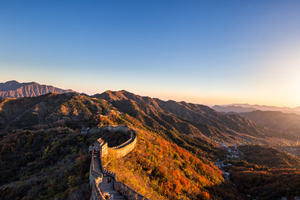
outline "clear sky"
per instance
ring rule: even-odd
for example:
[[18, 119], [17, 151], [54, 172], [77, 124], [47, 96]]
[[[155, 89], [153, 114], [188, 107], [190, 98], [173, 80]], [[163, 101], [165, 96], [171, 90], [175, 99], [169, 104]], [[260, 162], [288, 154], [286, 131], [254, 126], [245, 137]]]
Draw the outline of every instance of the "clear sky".
[[165, 100], [171, 99], [206, 104], [244, 103], [293, 107], [300, 106], [300, 0], [253, 0], [249, 1], [233, 0], [178, 1], [174, 0], [100, 1], [52, 0], [46, 1], [0, 0], [0, 82], [15, 80], [22, 82], [35, 81], [42, 84], [47, 84], [66, 89], [71, 89], [89, 94], [101, 93], [107, 90], [126, 90], [141, 95], [161, 98]]

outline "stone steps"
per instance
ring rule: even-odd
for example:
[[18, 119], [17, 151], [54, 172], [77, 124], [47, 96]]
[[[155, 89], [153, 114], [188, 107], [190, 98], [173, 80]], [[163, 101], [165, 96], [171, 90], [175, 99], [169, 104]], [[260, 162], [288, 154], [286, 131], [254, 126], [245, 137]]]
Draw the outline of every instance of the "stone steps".
[[[116, 190], [115, 191], [113, 186], [114, 182], [114, 181], [113, 177], [108, 176], [104, 176], [106, 177], [103, 177], [103, 179], [102, 183], [100, 183], [99, 187], [101, 190], [102, 191], [106, 193], [109, 193], [111, 197], [111, 199], [124, 200], [126, 200], [126, 197], [125, 197], [120, 193]], [[111, 182], [109, 184], [107, 181], [108, 178], [111, 178]]]

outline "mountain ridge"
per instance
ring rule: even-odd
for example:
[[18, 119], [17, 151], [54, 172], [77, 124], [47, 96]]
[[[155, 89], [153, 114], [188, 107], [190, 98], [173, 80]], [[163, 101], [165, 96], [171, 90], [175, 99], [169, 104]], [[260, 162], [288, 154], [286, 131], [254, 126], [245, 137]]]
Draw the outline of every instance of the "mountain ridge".
[[250, 120], [267, 128], [291, 133], [297, 136], [300, 136], [300, 115], [293, 113], [285, 113], [278, 111], [261, 111], [257, 110], [257, 111], [248, 112], [244, 113], [240, 113], [238, 114]]
[[12, 80], [13, 81], [8, 81], [4, 83], [0, 83], [0, 98], [15, 98], [30, 97], [34, 97], [42, 95], [49, 93], [60, 93], [58, 94], [67, 93], [78, 93], [70, 89], [65, 90], [49, 85], [42, 85], [38, 83], [34, 82], [29, 82], [19, 83], [18, 81]]
[[[265, 129], [263, 126], [256, 124], [249, 120], [238, 115], [229, 115], [217, 112], [209, 107], [204, 105], [172, 101], [174, 100], [165, 101], [148, 97], [143, 97], [123, 90], [121, 91], [107, 91], [101, 94], [94, 95], [93, 97], [103, 99], [114, 104], [112, 105], [121, 111], [129, 114], [132, 116], [137, 118], [150, 126], [157, 124], [163, 129], [170, 130], [193, 137], [212, 138], [216, 139], [221, 138], [227, 141], [236, 140], [240, 141], [245, 140], [251, 140], [254, 138], [259, 138], [263, 140], [270, 137], [283, 137], [283, 136], [276, 132]], [[285, 137], [294, 137], [285, 135]]]
[[256, 105], [244, 104], [230, 104], [226, 105], [215, 105], [210, 108], [217, 110], [218, 112], [231, 113], [239, 113], [250, 112], [258, 110], [265, 111], [279, 111], [285, 113], [291, 113], [300, 114], [300, 106], [292, 108], [288, 107], [280, 107], [272, 106], [260, 105], [254, 104]]

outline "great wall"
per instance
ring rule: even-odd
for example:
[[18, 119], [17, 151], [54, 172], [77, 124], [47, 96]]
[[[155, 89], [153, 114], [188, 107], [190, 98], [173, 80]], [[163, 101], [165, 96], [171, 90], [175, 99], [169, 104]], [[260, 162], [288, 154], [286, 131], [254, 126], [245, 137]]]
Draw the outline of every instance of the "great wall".
[[107, 130], [111, 132], [121, 131], [126, 132], [130, 131], [130, 139], [118, 146], [114, 147], [108, 147], [108, 143], [100, 138], [96, 141], [89, 147], [89, 151], [92, 155], [91, 160], [89, 177], [92, 190], [90, 200], [114, 199], [123, 200], [150, 200], [138, 193], [125, 184], [117, 180], [117, 177], [115, 173], [104, 169], [102, 159], [104, 157], [114, 154], [117, 159], [125, 156], [132, 151], [135, 147], [137, 140], [137, 136], [136, 132], [132, 129], [126, 126], [118, 126], [114, 127], [112, 126], [108, 126], [103, 128], [103, 130]]

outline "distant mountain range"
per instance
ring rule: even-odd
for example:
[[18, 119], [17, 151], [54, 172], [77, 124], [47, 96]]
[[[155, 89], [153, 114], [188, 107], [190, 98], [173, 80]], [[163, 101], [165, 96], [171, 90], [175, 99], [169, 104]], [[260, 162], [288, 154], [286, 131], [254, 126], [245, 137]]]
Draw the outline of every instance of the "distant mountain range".
[[279, 111], [285, 113], [293, 113], [300, 114], [300, 106], [298, 107], [293, 108], [285, 107], [267, 106], [263, 105], [258, 105], [240, 104], [231, 104], [227, 105], [216, 105], [211, 108], [219, 112], [228, 113], [238, 113], [251, 112], [256, 110], [267, 111]]
[[76, 92], [72, 90], [66, 90], [47, 85], [41, 85], [35, 82], [21, 83], [18, 82], [14, 80], [13, 81], [9, 81], [4, 83], [0, 83], [0, 97], [3, 98], [13, 98], [30, 97], [34, 97], [46, 94], [51, 92], [54, 93], [67, 93]]
[[277, 111], [260, 111], [255, 111], [243, 113], [238, 114], [258, 124], [270, 129], [286, 132], [291, 133], [299, 137], [300, 135], [300, 115], [292, 113], [285, 113]]

